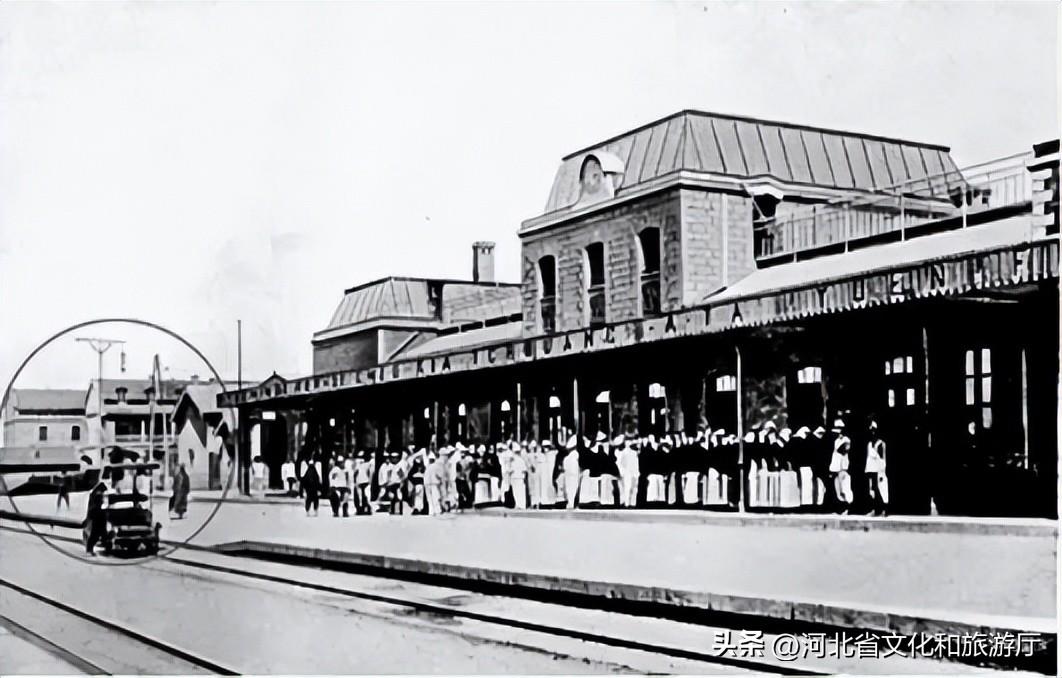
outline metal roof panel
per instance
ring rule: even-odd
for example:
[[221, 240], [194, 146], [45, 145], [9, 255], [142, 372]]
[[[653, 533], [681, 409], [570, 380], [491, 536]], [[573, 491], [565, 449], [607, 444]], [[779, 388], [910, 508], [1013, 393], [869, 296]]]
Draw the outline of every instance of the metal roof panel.
[[790, 171], [793, 180], [804, 183], [815, 183], [815, 179], [812, 174], [807, 153], [801, 131], [787, 128], [779, 128], [783, 146]]
[[843, 139], [845, 150], [853, 176], [853, 180], [857, 188], [868, 190], [872, 189], [876, 185], [875, 180], [871, 173], [866, 150], [861, 139], [848, 137]]
[[[778, 127], [763, 125], [760, 129], [760, 133], [766, 153], [767, 162], [770, 174], [788, 181], [793, 178], [790, 170], [787, 153]], [[800, 154], [804, 153], [801, 148]]]
[[755, 176], [768, 173], [768, 168], [766, 156], [757, 126], [743, 121], [736, 121], [737, 136], [740, 143], [740, 147], [745, 159], [748, 175]]
[[855, 187], [847, 155], [842, 138], [834, 135], [823, 134], [823, 140], [832, 174], [837, 186], [844, 188], [851, 188]]

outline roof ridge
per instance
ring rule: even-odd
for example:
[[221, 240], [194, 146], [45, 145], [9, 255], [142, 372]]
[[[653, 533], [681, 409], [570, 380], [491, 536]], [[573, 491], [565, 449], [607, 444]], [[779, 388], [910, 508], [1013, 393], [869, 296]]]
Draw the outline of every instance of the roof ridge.
[[748, 116], [686, 108], [670, 114], [577, 150], [562, 157], [562, 161], [566, 161], [584, 153], [600, 149], [609, 144], [682, 116], [695, 116], [768, 125], [800, 130], [847, 136], [932, 149], [950, 153], [951, 147], [939, 144], [914, 141], [900, 138], [804, 124], [759, 118]]

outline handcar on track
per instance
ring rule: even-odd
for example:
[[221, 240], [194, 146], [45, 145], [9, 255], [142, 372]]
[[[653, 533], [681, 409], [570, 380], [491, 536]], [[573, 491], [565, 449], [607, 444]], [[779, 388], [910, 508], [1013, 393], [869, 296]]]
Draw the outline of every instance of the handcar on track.
[[[103, 467], [102, 477], [111, 481], [111, 490], [106, 495], [103, 509], [106, 521], [106, 525], [101, 541], [105, 555], [117, 555], [148, 556], [158, 554], [161, 524], [155, 521], [151, 505], [152, 473], [160, 468], [159, 462], [139, 462], [140, 453], [125, 448], [113, 447], [108, 455], [109, 463]], [[148, 494], [142, 492], [140, 486], [142, 479], [146, 479]]]

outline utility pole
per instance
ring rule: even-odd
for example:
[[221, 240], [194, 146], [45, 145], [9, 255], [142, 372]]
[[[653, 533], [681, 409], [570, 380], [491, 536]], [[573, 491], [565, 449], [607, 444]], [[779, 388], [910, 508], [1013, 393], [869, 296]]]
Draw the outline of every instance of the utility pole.
[[98, 353], [98, 371], [97, 394], [99, 425], [99, 441], [98, 439], [100, 464], [102, 465], [103, 461], [103, 442], [104, 434], [103, 411], [102, 376], [103, 364], [103, 354], [114, 345], [124, 345], [125, 341], [121, 340], [98, 338], [85, 338], [79, 337], [74, 341], [87, 343]]
[[[248, 480], [245, 476], [247, 470], [243, 461], [244, 448], [243, 439], [244, 434], [240, 426], [240, 414], [239, 405], [237, 402], [237, 414], [234, 426], [236, 433], [235, 440], [236, 444], [235, 457], [235, 464], [238, 493], [245, 494], [250, 494]], [[237, 394], [242, 390], [242, 319], [237, 319]]]

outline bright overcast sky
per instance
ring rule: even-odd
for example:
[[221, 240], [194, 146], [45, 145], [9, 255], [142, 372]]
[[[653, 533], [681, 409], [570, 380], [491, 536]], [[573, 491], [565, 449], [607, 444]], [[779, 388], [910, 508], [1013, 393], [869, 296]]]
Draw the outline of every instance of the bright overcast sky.
[[[0, 376], [5, 383], [36, 343], [71, 323], [99, 317], [137, 316], [165, 325], [195, 342], [225, 376], [236, 375], [236, 318], [244, 319], [244, 375], [309, 374], [312, 332], [325, 326], [346, 287], [389, 274], [468, 277], [472, 240], [495, 239], [499, 279], [518, 280], [518, 223], [542, 211], [560, 156], [682, 108], [697, 108], [947, 144], [960, 166], [1021, 151], [1058, 134], [1057, 57], [1058, 11], [1055, 3], [641, 3], [401, 4], [335, 3], [56, 4], [0, 3]], [[20, 377], [18, 386], [84, 386], [96, 370], [95, 354], [69, 339]], [[131, 340], [129, 376], [146, 376], [153, 347], [144, 336], [109, 326], [105, 331]], [[205, 368], [172, 363], [175, 377]], [[117, 376], [117, 352], [108, 355], [107, 374]]]

